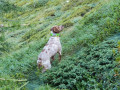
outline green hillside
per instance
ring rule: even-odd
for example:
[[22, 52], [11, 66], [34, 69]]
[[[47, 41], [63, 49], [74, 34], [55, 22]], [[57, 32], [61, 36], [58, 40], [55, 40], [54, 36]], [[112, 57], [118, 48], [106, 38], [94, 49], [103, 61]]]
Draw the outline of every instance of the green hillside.
[[[119, 90], [120, 88], [120, 27], [120, 0], [0, 0], [0, 90], [59, 90], [63, 89], [70, 90]], [[42, 49], [47, 42], [50, 37], [50, 29], [55, 25], [64, 25], [64, 30], [60, 33], [60, 37], [62, 46], [62, 59], [60, 63], [58, 61], [58, 57], [57, 54], [55, 60], [52, 64], [52, 68], [45, 73], [41, 73], [37, 66], [37, 58]]]

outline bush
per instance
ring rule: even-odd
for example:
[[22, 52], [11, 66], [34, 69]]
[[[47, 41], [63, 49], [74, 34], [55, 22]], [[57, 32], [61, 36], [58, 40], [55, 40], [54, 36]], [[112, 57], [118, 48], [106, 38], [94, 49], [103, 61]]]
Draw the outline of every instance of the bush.
[[[22, 9], [21, 8], [14, 5], [15, 4], [9, 4], [11, 3], [4, 1], [6, 0], [1, 0], [0, 3], [0, 11], [4, 12], [10, 12], [14, 10], [15, 11]], [[0, 13], [1, 13], [2, 12], [0, 12]]]
[[105, 89], [112, 88], [110, 89], [116, 88], [116, 90], [118, 85], [119, 87], [119, 84], [116, 85], [112, 82], [118, 82], [118, 80], [115, 76], [114, 78], [115, 71], [114, 73], [114, 68], [116, 64], [115, 59], [112, 52], [112, 48], [114, 48], [117, 46], [116, 43], [117, 42], [110, 41], [106, 41], [98, 45], [94, 46], [86, 47], [82, 48], [79, 52], [74, 55], [70, 57], [66, 57], [60, 64], [53, 68], [45, 74], [45, 82], [46, 82], [52, 85], [52, 86], [56, 86], [57, 88], [64, 89], [73, 89], [78, 90], [82, 88], [83, 89], [99, 89], [97, 88]]
[[33, 7], [36, 8], [41, 7], [45, 5], [46, 5], [49, 0], [38, 0], [34, 2], [29, 5], [29, 7]]

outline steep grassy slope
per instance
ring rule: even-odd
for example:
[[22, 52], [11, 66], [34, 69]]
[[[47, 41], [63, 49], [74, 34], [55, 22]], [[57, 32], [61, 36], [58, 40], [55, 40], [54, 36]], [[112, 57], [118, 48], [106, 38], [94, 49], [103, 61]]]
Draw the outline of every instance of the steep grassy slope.
[[[119, 62], [119, 50], [117, 50], [117, 44], [118, 40], [114, 39], [114, 41], [104, 41], [107, 37], [114, 34], [119, 32], [120, 27], [119, 25], [120, 21], [119, 19], [120, 1], [118, 0], [114, 1], [110, 0], [68, 0], [69, 2], [62, 0], [28, 0], [30, 1], [24, 0], [1, 0], [0, 3], [0, 24], [4, 24], [4, 27], [1, 27], [0, 44], [0, 78], [5, 78], [9, 80], [1, 80], [0, 83], [2, 89], [12, 89], [10, 88], [18, 89], [16, 88], [29, 89], [42, 89], [43, 87], [37, 87], [40, 85], [46, 85], [47, 83], [52, 86], [57, 88], [70, 89], [112, 89], [116, 89], [116, 90], [120, 88], [119, 79], [119, 73], [120, 73], [118, 64]], [[62, 56], [62, 60], [59, 65], [57, 59], [52, 65], [52, 69], [44, 74], [42, 74], [37, 70], [36, 63], [37, 57], [40, 52], [48, 40], [50, 36], [50, 28], [55, 25], [62, 25], [66, 26], [64, 30], [61, 34], [61, 41], [63, 48]], [[11, 79], [28, 79], [29, 82], [15, 82]], [[27, 86], [21, 87], [23, 84], [27, 84]], [[48, 84], [45, 88], [48, 89]], [[105, 42], [101, 43], [103, 41]]]

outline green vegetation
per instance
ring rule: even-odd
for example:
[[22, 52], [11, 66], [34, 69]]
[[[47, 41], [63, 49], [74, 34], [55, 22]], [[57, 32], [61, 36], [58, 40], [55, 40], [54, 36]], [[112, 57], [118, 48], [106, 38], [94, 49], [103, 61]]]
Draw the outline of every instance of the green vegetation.
[[[117, 64], [113, 55], [111, 48], [116, 48], [116, 42], [112, 41], [104, 41], [104, 42], [94, 46], [93, 45], [88, 47], [82, 47], [79, 52], [77, 52], [73, 55], [70, 57], [65, 57], [63, 61], [56, 67], [52, 68], [48, 73], [45, 73], [45, 81], [50, 84], [54, 86], [57, 86], [58, 88], [65, 89], [67, 88], [75, 90], [84, 89], [93, 89], [91, 88], [98, 89], [102, 89], [104, 88], [109, 89], [118, 88], [119, 84], [119, 80], [112, 76], [116, 75], [114, 71], [118, 68], [115, 68]], [[115, 54], [115, 56], [117, 52], [118, 53], [117, 51]]]
[[[83, 90], [95, 89], [96, 90], [114, 90], [112, 89], [119, 90], [120, 88], [120, 43], [119, 39], [120, 25], [120, 0], [70, 0], [67, 2], [64, 0], [4, 0], [0, 0], [0, 26], [2, 23], [5, 27], [0, 27], [0, 83], [0, 89], [5, 90], [9, 90], [13, 89], [14, 90], [18, 89], [27, 90], [50, 90], [48, 89], [54, 90], [58, 89]], [[56, 55], [56, 59], [52, 64], [52, 68], [46, 72], [42, 74], [37, 67], [36, 63], [38, 55], [48, 40], [50, 36], [50, 28], [55, 25], [64, 25], [65, 29], [60, 33], [63, 52], [62, 50], [62, 59], [59, 64]]]

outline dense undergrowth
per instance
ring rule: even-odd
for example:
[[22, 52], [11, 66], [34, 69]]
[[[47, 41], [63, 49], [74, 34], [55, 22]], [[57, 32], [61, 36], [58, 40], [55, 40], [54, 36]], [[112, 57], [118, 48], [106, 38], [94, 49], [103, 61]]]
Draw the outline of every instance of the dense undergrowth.
[[[29, 2], [26, 0], [0, 0], [0, 24], [4, 24], [4, 27], [0, 27], [0, 85], [1, 89], [32, 89], [41, 90], [46, 89], [60, 89], [87, 90], [91, 89], [106, 90], [120, 90], [120, 65], [119, 67], [120, 59], [120, 52], [119, 54], [120, 44], [118, 39], [108, 40], [107, 38], [112, 36], [120, 31], [120, 1], [118, 0], [112, 1], [114, 0], [68, 0], [69, 2], [62, 0], [29, 0]], [[51, 70], [50, 70], [43, 74], [42, 75], [38, 69], [37, 71], [36, 61], [38, 55], [48, 40], [50, 36], [50, 28], [55, 25], [61, 25], [61, 24], [65, 26], [65, 29], [60, 33], [61, 38], [62, 48], [63, 49], [62, 54], [62, 62], [58, 63], [56, 55], [56, 60], [57, 61], [53, 62]], [[19, 81], [18, 79], [22, 79], [24, 81]]]
[[117, 63], [116, 63], [114, 55], [119, 52], [116, 52], [113, 56], [113, 52], [111, 48], [115, 48], [117, 47], [116, 42], [112, 41], [104, 41], [104, 42], [94, 46], [84, 47], [81, 48], [79, 52], [77, 52], [73, 55], [70, 57], [65, 57], [61, 63], [56, 67], [55, 67], [52, 69], [47, 73], [45, 73], [45, 81], [50, 84], [59, 88], [65, 89], [67, 88], [75, 90], [83, 89], [87, 90], [85, 89], [110, 89], [110, 90], [114, 88], [115, 89], [117, 89], [119, 86], [119, 81], [120, 79], [116, 79], [119, 77], [114, 77]]

